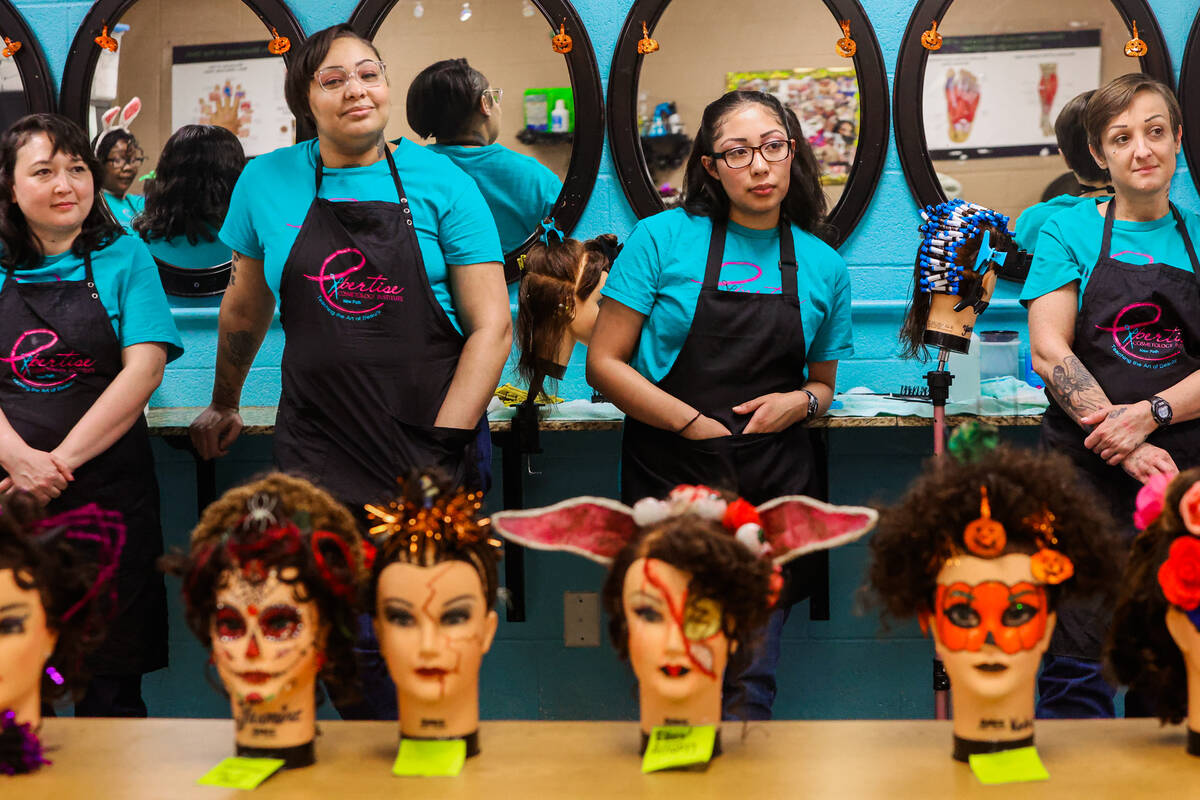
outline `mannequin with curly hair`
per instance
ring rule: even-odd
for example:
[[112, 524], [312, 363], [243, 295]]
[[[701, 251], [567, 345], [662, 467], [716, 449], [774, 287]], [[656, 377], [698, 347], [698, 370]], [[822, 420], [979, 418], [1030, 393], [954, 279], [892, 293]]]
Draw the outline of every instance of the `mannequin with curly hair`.
[[[498, 512], [491, 517], [496, 531], [511, 541], [537, 549], [569, 551], [610, 566], [602, 594], [614, 647], [630, 662], [638, 682], [643, 751], [656, 726], [718, 726], [722, 718], [722, 682], [731, 655], [754, 649], [782, 585], [780, 566], [804, 554], [849, 542], [865, 534], [875, 524], [876, 512], [866, 508], [832, 506], [801, 496], [778, 497], [757, 507], [704, 486], [677, 486], [665, 500], [645, 498], [631, 508], [609, 499], [592, 497], [575, 498], [544, 509]], [[714, 753], [719, 752], [719, 730]]]
[[1139, 513], [1149, 510], [1148, 518], [1138, 520], [1146, 529], [1135, 539], [1123, 577], [1106, 648], [1107, 660], [1116, 678], [1138, 693], [1162, 722], [1176, 724], [1187, 719], [1187, 752], [1200, 756], [1200, 537], [1200, 467], [1177, 475], [1162, 492], [1165, 483], [1147, 486], [1139, 496]]
[[1056, 622], [1055, 608], [1063, 597], [1104, 595], [1115, 585], [1121, 558], [1114, 521], [1103, 510], [1103, 503], [1080, 482], [1070, 462], [1057, 453], [1027, 451], [1002, 446], [973, 458], [945, 456], [933, 459], [896, 505], [884, 511], [872, 542], [867, 593], [893, 619], [917, 617], [930, 635], [951, 679], [954, 728], [954, 759], [966, 761], [969, 755], [1030, 746], [1033, 741], [1035, 679]]
[[377, 638], [397, 692], [402, 739], [463, 739], [467, 757], [478, 755], [478, 678], [483, 656], [489, 650], [499, 622], [496, 614], [498, 542], [491, 539], [488, 520], [476, 518], [482, 505], [482, 493], [453, 488], [442, 475], [415, 471], [402, 482], [402, 494], [385, 506], [367, 505], [367, 514], [378, 523], [370, 529], [377, 551], [367, 593], [368, 607], [372, 610]]
[[182, 575], [186, 618], [190, 629], [210, 653], [219, 678], [231, 698], [238, 756], [283, 758], [287, 768], [305, 766], [314, 762], [316, 683], [318, 676], [335, 696], [350, 690], [354, 680], [353, 635], [356, 625], [357, 596], [370, 565], [352, 515], [326, 493], [303, 479], [274, 473], [230, 490], [206, 509], [192, 535], [190, 553], [168, 565]]
[[46, 520], [33, 497], [22, 493], [0, 500], [0, 774], [26, 773], [45, 763], [35, 732], [41, 724], [42, 705], [81, 691], [85, 683], [85, 655], [101, 642], [116, 604], [113, 581], [126, 530], [119, 515], [90, 505]]

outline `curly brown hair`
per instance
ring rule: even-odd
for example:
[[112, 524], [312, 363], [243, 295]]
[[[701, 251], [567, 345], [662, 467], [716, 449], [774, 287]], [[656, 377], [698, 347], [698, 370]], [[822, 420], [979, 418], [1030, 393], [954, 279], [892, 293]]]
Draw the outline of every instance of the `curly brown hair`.
[[870, 546], [871, 559], [863, 592], [867, 605], [879, 605], [887, 618], [905, 619], [932, 610], [938, 574], [947, 559], [968, 552], [962, 540], [965, 526], [980, 516], [981, 487], [986, 487], [992, 518], [1003, 524], [1008, 538], [1004, 553], [1034, 553], [1040, 548], [1036, 533], [1025, 521], [1028, 517], [1047, 511], [1054, 515], [1053, 532], [1059, 543], [1052, 546], [1074, 564], [1074, 577], [1064, 583], [1047, 588], [1052, 607], [1062, 594], [1112, 596], [1123, 558], [1117, 526], [1100, 497], [1079, 478], [1076, 468], [1066, 457], [1056, 452], [1026, 450], [1002, 445], [966, 464], [949, 455], [927, 460], [922, 473], [893, 507], [883, 509]]
[[[96, 583], [105, 575], [100, 561], [83, 538], [64, 536], [60, 530], [44, 529], [42, 509], [29, 494], [16, 493], [7, 498], [0, 498], [0, 570], [11, 569], [17, 586], [24, 590], [37, 589], [44, 610], [47, 627], [59, 635], [49, 662], [65, 680], [60, 684], [43, 672], [41, 679], [41, 695], [44, 701], [52, 702], [70, 695], [77, 698], [86, 686], [85, 656], [103, 641], [110, 620], [115, 610], [114, 595]], [[79, 603], [80, 607], [66, 619], [67, 613]]]
[[[332, 694], [349, 697], [354, 686], [355, 662], [352, 649], [356, 630], [357, 600], [368, 569], [364, 547], [353, 515], [327, 493], [306, 480], [281, 473], [273, 473], [234, 488], [206, 508], [192, 533], [190, 554], [163, 559], [167, 570], [182, 576], [186, 623], [205, 648], [211, 649], [211, 627], [216, 608], [216, 597], [224, 576], [240, 565], [235, 553], [251, 551], [266, 567], [277, 569], [280, 580], [291, 584], [298, 602], [314, 601], [325, 632], [324, 652], [327, 660], [319, 675]], [[277, 522], [263, 529], [246, 524], [253, 500], [261, 495], [273, 502], [272, 513]], [[294, 549], [295, 539], [270, 535], [289, 524], [299, 529], [303, 546]], [[294, 578], [283, 578], [287, 567], [297, 570]], [[314, 537], [315, 532], [325, 532], [328, 536]]]
[[756, 557], [718, 522], [689, 513], [671, 517], [644, 529], [620, 551], [612, 563], [602, 590], [602, 601], [609, 617], [609, 630], [612, 641], [621, 658], [628, 658], [628, 629], [623, 606], [623, 594], [626, 572], [639, 557], [660, 560], [690, 575], [688, 596], [710, 598], [719, 602], [724, 610], [723, 633], [741, 652], [749, 652], [771, 615], [768, 599], [771, 564]]
[[1172, 543], [1181, 536], [1190, 535], [1179, 515], [1180, 500], [1185, 492], [1200, 479], [1200, 468], [1193, 468], [1178, 475], [1166, 489], [1162, 511], [1158, 518], [1134, 540], [1122, 580], [1105, 648], [1105, 659], [1114, 678], [1140, 694], [1163, 722], [1180, 723], [1187, 715], [1187, 669], [1182, 655], [1166, 626], [1166, 613], [1170, 606], [1158, 581], [1158, 570], [1167, 559]]

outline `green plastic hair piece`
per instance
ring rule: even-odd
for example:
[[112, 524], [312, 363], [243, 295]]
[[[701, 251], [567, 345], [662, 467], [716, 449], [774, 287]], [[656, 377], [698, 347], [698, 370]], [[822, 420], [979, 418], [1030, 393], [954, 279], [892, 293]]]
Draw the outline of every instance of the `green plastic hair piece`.
[[996, 426], [986, 423], [970, 421], [958, 426], [951, 435], [947, 446], [950, 453], [961, 463], [968, 463], [976, 461], [995, 449], [999, 442], [999, 432]]

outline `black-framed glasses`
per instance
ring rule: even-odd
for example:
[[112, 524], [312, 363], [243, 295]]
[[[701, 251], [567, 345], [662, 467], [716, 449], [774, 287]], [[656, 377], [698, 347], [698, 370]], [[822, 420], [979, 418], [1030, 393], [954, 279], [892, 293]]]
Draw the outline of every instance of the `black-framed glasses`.
[[351, 76], [355, 77], [361, 86], [369, 88], [378, 86], [385, 81], [385, 62], [371, 60], [362, 61], [351, 71], [347, 71], [344, 67], [334, 66], [322, 68], [316, 74], [316, 80], [322, 91], [333, 92], [343, 90]]
[[750, 165], [753, 161], [755, 153], [760, 153], [766, 162], [779, 162], [784, 160], [792, 154], [793, 146], [792, 140], [788, 139], [769, 141], [755, 147], [745, 146], [734, 147], [722, 152], [715, 152], [709, 155], [715, 159], [723, 159], [730, 169], [741, 169]]
[[110, 156], [105, 159], [106, 164], [119, 168], [127, 165], [140, 166], [145, 160], [144, 154], [139, 153], [133, 156], [115, 157]]

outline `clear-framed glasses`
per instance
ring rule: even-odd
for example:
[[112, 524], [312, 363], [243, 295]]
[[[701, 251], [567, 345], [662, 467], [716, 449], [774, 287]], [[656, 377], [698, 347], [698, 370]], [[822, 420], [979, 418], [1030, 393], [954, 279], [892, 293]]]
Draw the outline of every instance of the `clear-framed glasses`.
[[378, 61], [366, 60], [357, 64], [351, 72], [340, 66], [333, 66], [320, 69], [316, 75], [316, 80], [321, 89], [327, 92], [341, 91], [346, 85], [351, 75], [356, 78], [360, 85], [368, 88], [375, 87], [383, 83], [385, 79], [385, 63]]
[[793, 145], [792, 140], [786, 139], [769, 141], [755, 147], [745, 146], [735, 147], [719, 153], [712, 153], [711, 157], [715, 159], [724, 159], [729, 169], [739, 169], [747, 167], [752, 163], [755, 153], [760, 153], [766, 162], [777, 162], [785, 160], [792, 153]]
[[145, 160], [144, 154], [139, 152], [123, 157], [114, 157], [110, 156], [105, 159], [105, 163], [114, 167], [119, 168], [123, 167], [127, 165], [131, 165], [136, 167], [141, 165]]
[[501, 101], [503, 93], [503, 89], [497, 88], [489, 88], [484, 90], [483, 95], [490, 95], [494, 104], [499, 104]]

